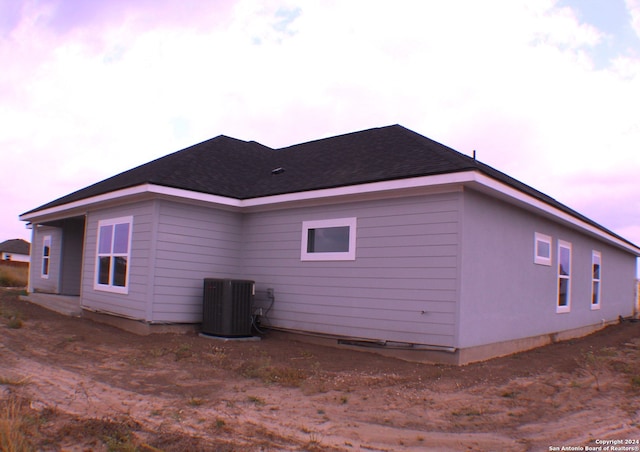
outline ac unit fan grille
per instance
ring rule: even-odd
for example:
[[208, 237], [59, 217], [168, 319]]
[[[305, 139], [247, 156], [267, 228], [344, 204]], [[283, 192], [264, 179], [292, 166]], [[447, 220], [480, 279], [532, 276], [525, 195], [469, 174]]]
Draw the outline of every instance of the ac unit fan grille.
[[202, 333], [212, 335], [226, 337], [246, 337], [251, 335], [252, 316], [252, 308], [255, 282], [246, 280], [218, 279], [207, 278], [204, 281]]

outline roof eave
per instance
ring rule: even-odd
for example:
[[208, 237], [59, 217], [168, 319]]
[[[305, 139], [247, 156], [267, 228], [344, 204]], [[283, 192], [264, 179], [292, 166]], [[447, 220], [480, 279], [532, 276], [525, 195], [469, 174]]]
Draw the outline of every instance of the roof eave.
[[160, 198], [186, 200], [193, 203], [219, 206], [223, 208], [241, 211], [251, 211], [283, 208], [296, 204], [326, 203], [341, 200], [372, 198], [379, 196], [405, 195], [417, 191], [423, 193], [441, 189], [451, 190], [455, 187], [465, 186], [488, 194], [524, 208], [544, 215], [605, 241], [640, 258], [640, 248], [603, 228], [588, 222], [541, 199], [517, 189], [488, 175], [477, 169], [464, 170], [464, 171], [368, 183], [243, 199], [222, 196], [163, 186], [147, 183], [87, 198], [62, 205], [26, 213], [19, 216], [20, 220], [34, 223], [53, 220], [81, 214], [95, 207], [131, 202], [137, 200]]
[[594, 223], [588, 222], [541, 199], [524, 192], [476, 170], [474, 180], [469, 182], [467, 186], [481, 191], [490, 193], [492, 196], [510, 201], [512, 203], [522, 206], [529, 210], [533, 210], [575, 229], [579, 229], [589, 235], [594, 236], [630, 253], [640, 258], [640, 247], [620, 237], [603, 227]]

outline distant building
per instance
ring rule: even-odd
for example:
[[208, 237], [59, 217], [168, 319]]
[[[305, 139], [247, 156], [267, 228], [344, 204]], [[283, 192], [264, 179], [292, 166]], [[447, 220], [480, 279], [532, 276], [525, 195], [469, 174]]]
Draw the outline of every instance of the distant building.
[[0, 259], [3, 261], [30, 262], [30, 243], [22, 239], [11, 239], [0, 243]]

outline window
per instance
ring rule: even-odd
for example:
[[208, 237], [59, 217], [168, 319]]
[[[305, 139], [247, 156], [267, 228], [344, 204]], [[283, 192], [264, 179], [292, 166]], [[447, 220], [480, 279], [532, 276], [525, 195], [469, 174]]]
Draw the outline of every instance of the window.
[[338, 219], [312, 221], [303, 221], [302, 234], [301, 260], [305, 261], [332, 260], [355, 260], [356, 230], [356, 218], [344, 218]]
[[97, 252], [95, 289], [119, 293], [128, 293], [128, 282], [130, 263], [130, 247], [133, 217], [120, 218], [100, 221], [98, 225]]
[[601, 291], [601, 263], [602, 265], [601, 253], [597, 251], [592, 251], [592, 290], [591, 309], [593, 310], [600, 309]]
[[562, 241], [559, 241], [558, 246], [558, 284], [557, 311], [559, 313], [570, 312], [571, 292], [571, 259], [572, 247], [570, 243]]
[[42, 261], [41, 276], [43, 278], [48, 279], [49, 275], [50, 267], [51, 240], [51, 237], [52, 236], [48, 235], [43, 237], [42, 257]]
[[542, 265], [551, 266], [551, 253], [552, 239], [550, 236], [536, 232], [535, 235], [534, 245], [535, 249], [534, 254], [534, 263]]

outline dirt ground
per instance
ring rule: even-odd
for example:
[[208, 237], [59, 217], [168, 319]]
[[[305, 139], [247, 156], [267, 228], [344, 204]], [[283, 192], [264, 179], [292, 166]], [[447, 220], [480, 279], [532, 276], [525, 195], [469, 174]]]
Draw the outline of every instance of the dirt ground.
[[268, 334], [258, 342], [221, 342], [192, 334], [139, 336], [84, 319], [66, 317], [19, 300], [16, 294], [0, 289], [0, 451], [6, 442], [25, 445], [26, 450], [59, 451], [273, 451], [287, 450], [384, 451], [407, 450], [464, 451], [549, 451], [554, 446], [597, 447], [607, 440], [627, 441], [628, 450], [637, 450], [640, 437], [640, 323], [624, 322], [582, 339], [556, 344], [512, 356], [462, 367], [411, 363], [364, 352], [338, 349], [298, 342], [280, 334]]

